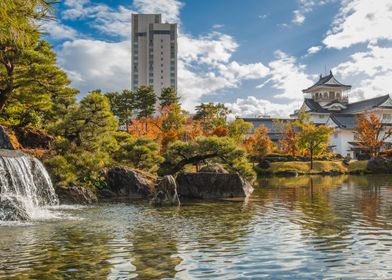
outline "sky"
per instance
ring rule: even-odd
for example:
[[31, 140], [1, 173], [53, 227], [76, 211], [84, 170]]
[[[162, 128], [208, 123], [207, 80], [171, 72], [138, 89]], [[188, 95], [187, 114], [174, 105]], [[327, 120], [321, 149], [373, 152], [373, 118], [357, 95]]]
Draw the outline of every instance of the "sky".
[[54, 47], [59, 65], [66, 71], [74, 87], [80, 90], [79, 98], [96, 88], [106, 92], [131, 88], [131, 13], [161, 13], [164, 22], [178, 23], [178, 91], [184, 108], [191, 112], [199, 102], [222, 102], [233, 111], [233, 116], [254, 117], [267, 114], [273, 116], [287, 116], [300, 107], [304, 97], [302, 91], [317, 81], [320, 74], [326, 75], [331, 69], [338, 80], [345, 84], [351, 84], [350, 102], [392, 93], [392, 0], [193, 0], [66, 0], [56, 5], [56, 20], [45, 22], [42, 27], [45, 32], [44, 36]]

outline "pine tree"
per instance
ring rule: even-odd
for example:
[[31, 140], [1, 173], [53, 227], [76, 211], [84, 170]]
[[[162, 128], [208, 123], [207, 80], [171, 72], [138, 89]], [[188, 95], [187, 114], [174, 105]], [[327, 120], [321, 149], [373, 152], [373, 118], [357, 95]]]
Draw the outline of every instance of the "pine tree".
[[138, 118], [146, 120], [145, 121], [145, 130], [147, 133], [148, 125], [147, 119], [152, 116], [155, 112], [156, 96], [154, 91], [152, 87], [145, 86], [141, 86], [135, 91], [134, 96], [134, 108], [136, 112]]
[[0, 70], [1, 77], [0, 82], [0, 110], [2, 110], [15, 89], [19, 87], [18, 76], [16, 72], [19, 65], [28, 65], [27, 57], [31, 56], [38, 42], [39, 34], [38, 21], [49, 18], [51, 13], [53, 0], [2, 0], [0, 3]]
[[178, 97], [176, 92], [174, 88], [170, 87], [166, 87], [168, 88], [163, 88], [161, 91], [161, 95], [162, 96], [158, 97], [160, 104], [161, 108], [169, 107], [172, 105], [180, 105], [179, 102], [180, 98]]

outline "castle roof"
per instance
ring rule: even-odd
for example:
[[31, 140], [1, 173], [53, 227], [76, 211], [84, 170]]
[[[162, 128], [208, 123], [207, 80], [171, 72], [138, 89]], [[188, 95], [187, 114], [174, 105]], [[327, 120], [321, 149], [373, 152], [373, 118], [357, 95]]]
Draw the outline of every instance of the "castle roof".
[[[352, 103], [345, 104], [346, 108], [339, 111], [339, 114], [354, 114], [370, 110], [374, 108], [380, 107], [380, 106], [388, 108], [392, 108], [392, 102], [389, 104], [383, 104], [387, 102], [390, 98], [389, 94], [385, 95]], [[321, 113], [331, 113], [331, 111], [324, 108], [317, 102], [309, 98], [305, 98], [304, 102], [306, 106], [310, 109], [310, 112]]]
[[307, 93], [311, 92], [315, 89], [323, 87], [343, 88], [346, 90], [351, 89], [351, 85], [347, 85], [343, 84], [336, 80], [336, 79], [332, 73], [332, 71], [330, 71], [329, 75], [323, 77], [321, 74], [320, 77], [318, 81], [315, 84], [308, 88], [303, 90], [303, 93]]
[[331, 114], [330, 118], [338, 127], [343, 128], [354, 129], [356, 125], [356, 122], [355, 115], [351, 114]]

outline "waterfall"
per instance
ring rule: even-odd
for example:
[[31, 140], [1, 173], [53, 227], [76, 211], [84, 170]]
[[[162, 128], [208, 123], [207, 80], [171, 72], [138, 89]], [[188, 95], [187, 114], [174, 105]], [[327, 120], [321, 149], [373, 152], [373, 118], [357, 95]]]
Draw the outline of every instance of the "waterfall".
[[50, 218], [51, 212], [48, 206], [54, 206], [58, 205], [58, 199], [55, 193], [52, 183], [48, 174], [42, 163], [34, 157], [23, 154], [15, 157], [1, 156], [0, 159], [0, 221], [31, 220]]

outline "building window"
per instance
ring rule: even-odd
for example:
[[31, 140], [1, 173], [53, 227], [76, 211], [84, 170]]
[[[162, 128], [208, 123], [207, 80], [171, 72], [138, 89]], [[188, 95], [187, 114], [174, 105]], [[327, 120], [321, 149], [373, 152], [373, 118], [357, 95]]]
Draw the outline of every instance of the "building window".
[[383, 121], [391, 121], [392, 117], [392, 115], [390, 114], [383, 114]]

